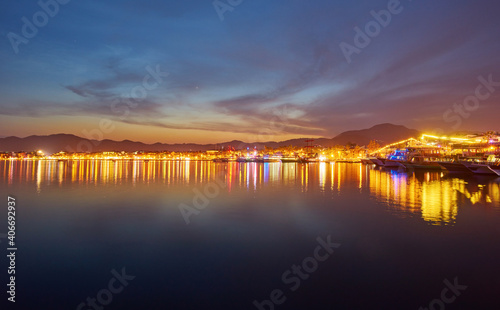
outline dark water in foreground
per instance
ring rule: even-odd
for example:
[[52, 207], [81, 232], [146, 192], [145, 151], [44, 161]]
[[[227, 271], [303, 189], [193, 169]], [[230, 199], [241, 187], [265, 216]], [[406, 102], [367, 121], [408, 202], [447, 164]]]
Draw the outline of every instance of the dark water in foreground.
[[[7, 303], [6, 289], [2, 293], [2, 309], [75, 309], [89, 297], [97, 298], [96, 306], [80, 305], [81, 309], [127, 309], [258, 309], [252, 302], [263, 303], [262, 309], [417, 309], [431, 305], [436, 309], [500, 309], [500, 182], [498, 178], [450, 175], [439, 173], [410, 173], [378, 169], [357, 164], [280, 164], [188, 162], [38, 161], [0, 161], [0, 198], [4, 205], [0, 217], [1, 223], [7, 223], [7, 194], [16, 197], [16, 246], [16, 304]], [[1, 270], [2, 285], [6, 288], [8, 263], [3, 254]], [[124, 267], [127, 277], [117, 282], [113, 269], [120, 273]], [[270, 294], [281, 304], [270, 307]], [[1, 246], [6, 253], [7, 240], [2, 238]], [[2, 224], [0, 232], [7, 233], [7, 224]], [[323, 244], [329, 242], [339, 244], [331, 248]], [[459, 288], [451, 289], [456, 277]]]

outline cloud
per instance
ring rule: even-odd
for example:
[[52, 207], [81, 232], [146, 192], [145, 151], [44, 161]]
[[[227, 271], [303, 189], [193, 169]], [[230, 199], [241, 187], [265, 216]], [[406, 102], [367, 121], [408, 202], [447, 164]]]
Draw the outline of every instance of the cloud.
[[[478, 76], [493, 74], [495, 80], [500, 80], [500, 45], [493, 34], [500, 24], [497, 14], [500, 4], [484, 0], [475, 1], [455, 0], [403, 2], [404, 10], [391, 21], [349, 65], [338, 46], [341, 41], [352, 42], [355, 26], [363, 26], [372, 19], [369, 11], [384, 9], [388, 1], [319, 1], [309, 2], [291, 0], [284, 4], [259, 0], [245, 2], [226, 14], [225, 22], [221, 22], [211, 3], [199, 0], [186, 2], [151, 1], [147, 6], [134, 2], [85, 2], [76, 7], [68, 6], [52, 21], [53, 27], [41, 29], [38, 37], [25, 47], [25, 53], [1, 63], [0, 68], [5, 74], [0, 87], [4, 97], [0, 104], [0, 114], [37, 116], [41, 121], [48, 115], [69, 115], [119, 117], [110, 107], [113, 102], [128, 97], [132, 88], [141, 84], [146, 73], [145, 66], [160, 63], [170, 74], [161, 86], [147, 94], [147, 98], [130, 111], [126, 123], [178, 130], [212, 130], [254, 134], [270, 126], [275, 113], [287, 108], [289, 113], [283, 133], [332, 136], [344, 130], [362, 128], [385, 122], [396, 122], [419, 128], [441, 123], [440, 116], [452, 105], [474, 90]], [[494, 113], [484, 113], [483, 108], [498, 113], [498, 91], [464, 122], [464, 127], [472, 128], [495, 122]], [[6, 29], [18, 27], [18, 19], [6, 18]]]

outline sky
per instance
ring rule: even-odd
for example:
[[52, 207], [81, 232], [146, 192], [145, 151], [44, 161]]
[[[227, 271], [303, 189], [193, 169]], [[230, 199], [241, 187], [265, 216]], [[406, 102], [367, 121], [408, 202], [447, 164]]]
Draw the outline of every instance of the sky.
[[302, 137], [332, 137], [346, 130], [364, 129], [382, 123], [392, 123], [430, 132], [444, 132], [500, 130], [500, 17], [500, 3], [496, 1], [433, 0], [374, 0], [364, 1], [342, 0], [280, 0], [274, 1], [246, 0], [135, 1], [51, 0], [31, 1], [3, 0], [0, 6], [0, 136], [24, 136], [68, 133], [88, 138], [173, 143], [212, 143], [235, 140], [251, 142], [276, 141]]

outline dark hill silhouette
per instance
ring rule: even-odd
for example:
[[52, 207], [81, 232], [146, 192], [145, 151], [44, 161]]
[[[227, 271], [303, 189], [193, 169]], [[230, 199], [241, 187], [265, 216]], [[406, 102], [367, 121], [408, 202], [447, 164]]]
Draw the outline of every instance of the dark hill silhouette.
[[384, 123], [372, 127], [368, 129], [348, 131], [342, 133], [332, 139], [335, 144], [344, 145], [348, 143], [354, 143], [360, 145], [367, 145], [372, 140], [377, 140], [378, 143], [382, 145], [388, 144], [406, 139], [412, 137], [419, 138], [421, 134], [418, 130], [410, 129], [404, 126]]

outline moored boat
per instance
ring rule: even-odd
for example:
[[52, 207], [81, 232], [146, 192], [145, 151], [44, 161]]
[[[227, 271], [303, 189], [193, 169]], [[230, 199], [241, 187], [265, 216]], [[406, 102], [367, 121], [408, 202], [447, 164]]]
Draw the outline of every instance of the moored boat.
[[385, 162], [383, 159], [379, 158], [370, 158], [370, 161], [376, 165], [379, 166], [384, 166], [384, 162]]
[[404, 149], [398, 149], [391, 153], [388, 157], [388, 158], [384, 160], [384, 167], [389, 168], [398, 168], [403, 166], [401, 163], [407, 160], [408, 150]]
[[482, 164], [466, 162], [462, 162], [467, 168], [475, 174], [484, 175], [498, 175], [497, 172], [490, 168], [490, 166], [486, 164]]
[[402, 166], [401, 161], [396, 160], [386, 159], [384, 165], [384, 167], [389, 168], [398, 168]]
[[297, 157], [283, 157], [280, 159], [282, 163], [297, 163], [299, 160], [299, 158]]
[[266, 155], [265, 155], [261, 157], [257, 157], [255, 161], [261, 163], [267, 163], [276, 162], [280, 162], [280, 158], [278, 157]]
[[427, 163], [419, 163], [419, 164], [407, 162], [402, 162], [401, 165], [402, 165], [406, 168], [411, 170], [412, 168], [413, 170], [440, 171], [444, 169], [445, 168], [441, 167], [438, 163], [431, 163], [433, 162]]
[[225, 163], [229, 162], [229, 159], [227, 158], [216, 158], [212, 160], [213, 162], [220, 163]]
[[444, 168], [438, 164], [440, 163], [436, 161], [435, 160], [435, 159], [423, 156], [414, 156], [408, 161], [404, 161], [400, 163], [405, 167], [405, 168], [414, 170], [439, 171], [444, 170]]
[[308, 163], [312, 161], [311, 158], [303, 157], [299, 157], [298, 160], [299, 163]]
[[439, 165], [446, 169], [448, 172], [455, 173], [472, 173], [472, 171], [466, 167], [466, 166], [461, 163], [457, 162], [439, 162]]
[[239, 157], [237, 157], [236, 162], [244, 163], [247, 162], [254, 162], [255, 160], [254, 158], [241, 156]]
[[499, 176], [500, 176], [500, 165], [489, 165], [489, 168]]
[[[359, 159], [336, 159], [338, 160], [334, 160], [334, 162], [339, 163], [360, 163], [363, 161]], [[371, 160], [370, 163], [371, 164], [372, 164]]]

